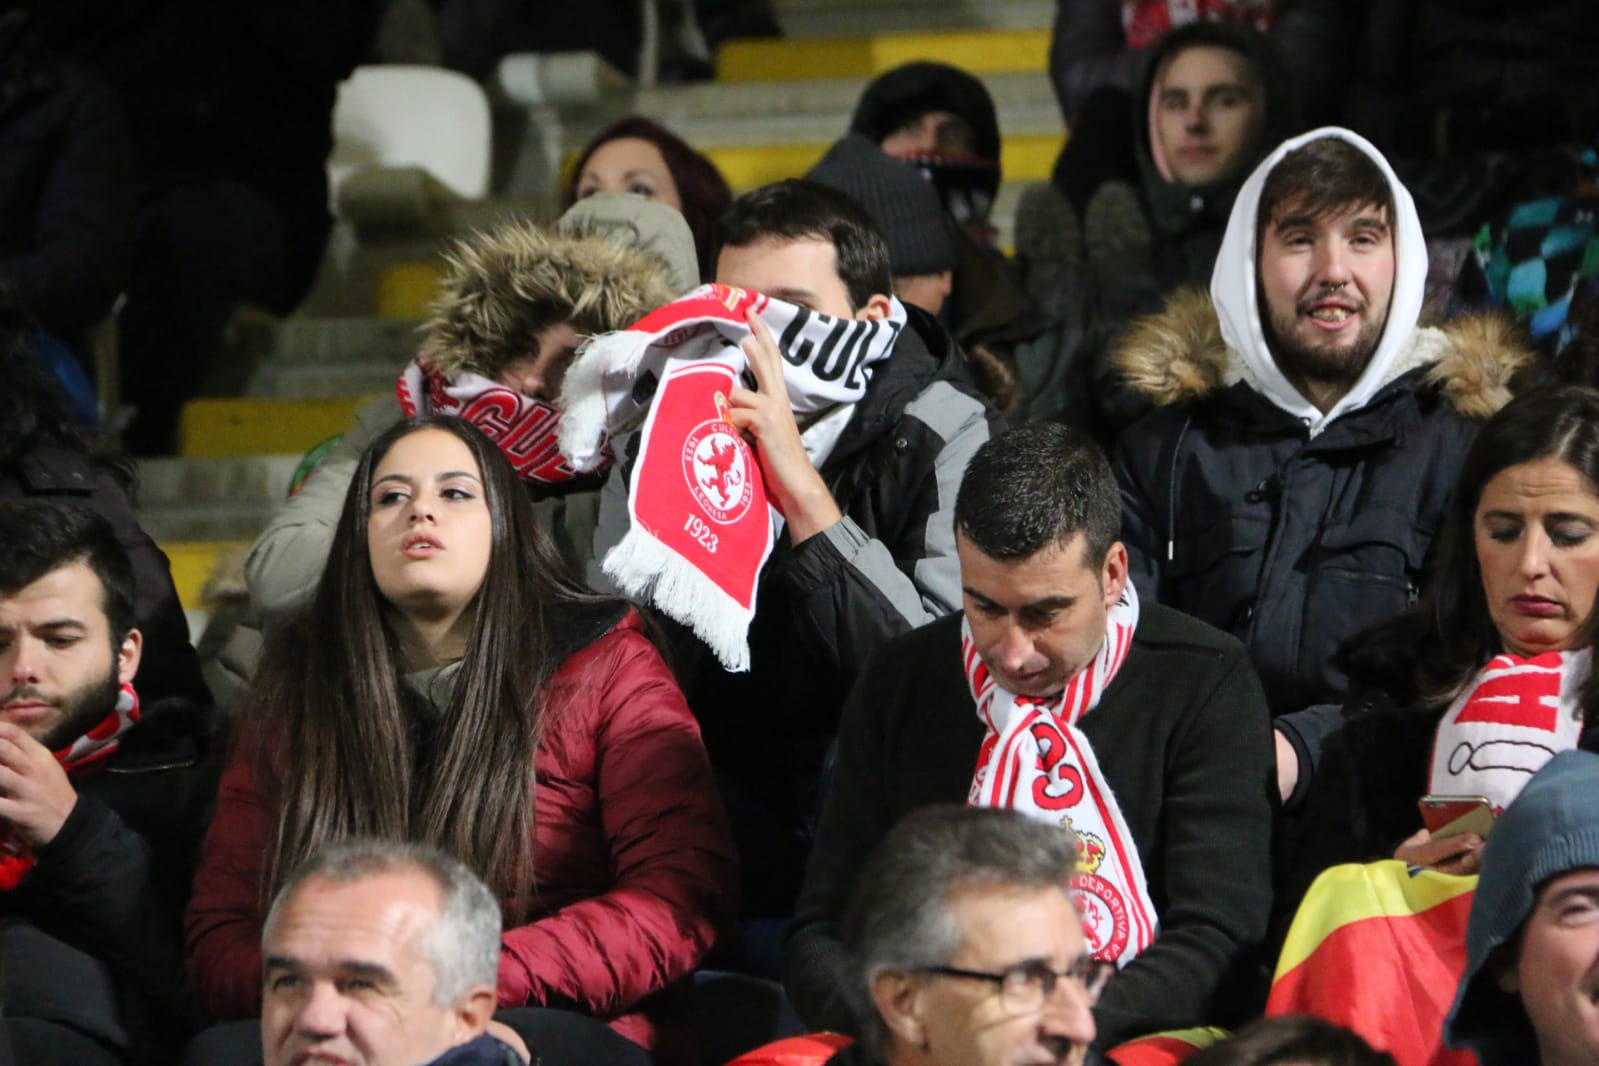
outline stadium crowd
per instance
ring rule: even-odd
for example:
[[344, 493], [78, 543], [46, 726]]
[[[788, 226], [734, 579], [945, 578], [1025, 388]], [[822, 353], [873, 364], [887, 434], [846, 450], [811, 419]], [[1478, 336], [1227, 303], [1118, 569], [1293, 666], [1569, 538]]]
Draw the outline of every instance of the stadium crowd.
[[[181, 407], [228, 358], [227, 325], [242, 304], [287, 317], [306, 298], [330, 242], [327, 165], [337, 84], [381, 52], [399, 7], [426, 18], [438, 58], [476, 76], [543, 25], [532, 4], [94, 2], [8, 6], [0, 22], [0, 692], [0, 1065], [901, 1066], [1599, 1063], [1599, 283], [1599, 6], [1588, 0], [1058, 0], [1049, 70], [1069, 135], [1050, 180], [1025, 190], [1007, 250], [995, 221], [1005, 129], [981, 77], [925, 60], [875, 76], [810, 171], [736, 194], [700, 147], [643, 114], [604, 126], [570, 161], [555, 220], [506, 219], [454, 238], [414, 354], [308, 470], [248, 551], [238, 602], [212, 616], [197, 655], [168, 564], [135, 509], [138, 459], [171, 453]], [[773, 21], [757, 2], [668, 7], [720, 35]], [[127, 423], [98, 417], [95, 349], [113, 333]], [[568, 12], [549, 24], [549, 46], [626, 50]]]

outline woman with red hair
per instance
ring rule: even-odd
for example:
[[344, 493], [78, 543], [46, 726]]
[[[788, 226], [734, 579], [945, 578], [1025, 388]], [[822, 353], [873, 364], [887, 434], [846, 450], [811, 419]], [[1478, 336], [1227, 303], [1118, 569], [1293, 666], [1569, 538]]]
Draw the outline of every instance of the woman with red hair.
[[646, 117], [629, 116], [599, 131], [582, 151], [563, 191], [563, 209], [596, 192], [630, 193], [666, 204], [682, 212], [693, 234], [703, 281], [714, 277], [712, 231], [715, 220], [731, 203], [731, 189], [713, 162], [669, 130]]

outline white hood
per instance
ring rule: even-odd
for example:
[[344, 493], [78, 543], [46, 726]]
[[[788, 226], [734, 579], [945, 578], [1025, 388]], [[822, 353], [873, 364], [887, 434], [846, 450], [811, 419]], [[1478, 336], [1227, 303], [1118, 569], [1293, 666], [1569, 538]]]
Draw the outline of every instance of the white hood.
[[[1226, 345], [1240, 356], [1252, 385], [1278, 407], [1306, 423], [1314, 436], [1340, 415], [1361, 408], [1389, 378], [1393, 364], [1415, 330], [1423, 303], [1427, 264], [1425, 241], [1412, 198], [1378, 150], [1362, 137], [1344, 128], [1324, 127], [1290, 139], [1278, 146], [1251, 174], [1238, 193], [1216, 261], [1210, 291]], [[1286, 154], [1308, 142], [1332, 136], [1353, 144], [1373, 160], [1387, 178], [1394, 201], [1395, 281], [1385, 328], [1376, 351], [1355, 386], [1325, 415], [1288, 382], [1268, 348], [1259, 308], [1255, 245], [1258, 208], [1266, 176]]]

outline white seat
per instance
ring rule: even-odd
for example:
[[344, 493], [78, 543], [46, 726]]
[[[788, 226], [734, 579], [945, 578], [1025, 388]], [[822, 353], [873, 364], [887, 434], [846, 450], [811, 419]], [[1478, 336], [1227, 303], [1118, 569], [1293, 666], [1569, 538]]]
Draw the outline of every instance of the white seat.
[[396, 64], [360, 66], [340, 85], [334, 112], [334, 148], [327, 164], [336, 203], [338, 187], [351, 172], [368, 167], [421, 167], [457, 197], [483, 199], [488, 191], [492, 139], [489, 101], [481, 86], [466, 75], [436, 67]]

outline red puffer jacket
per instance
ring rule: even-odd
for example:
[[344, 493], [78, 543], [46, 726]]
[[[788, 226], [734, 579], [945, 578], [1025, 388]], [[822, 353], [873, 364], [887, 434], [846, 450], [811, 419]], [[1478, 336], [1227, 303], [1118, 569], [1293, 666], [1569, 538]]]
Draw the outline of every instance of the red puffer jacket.
[[[652, 1049], [662, 1028], [681, 1029], [689, 1013], [675, 995], [658, 995], [695, 970], [713, 943], [716, 930], [732, 912], [737, 859], [695, 720], [660, 656], [631, 612], [610, 630], [566, 659], [549, 684], [544, 735], [535, 758], [538, 790], [534, 856], [538, 878], [533, 919], [503, 934], [498, 990], [500, 1006], [549, 1005], [574, 1008], [606, 1020], [623, 1036]], [[189, 973], [209, 1012], [223, 1019], [257, 1016], [261, 1004], [260, 883], [275, 818], [258, 793], [252, 770], [253, 752], [241, 744], [220, 783], [216, 815], [208, 833], [185, 922]]]

